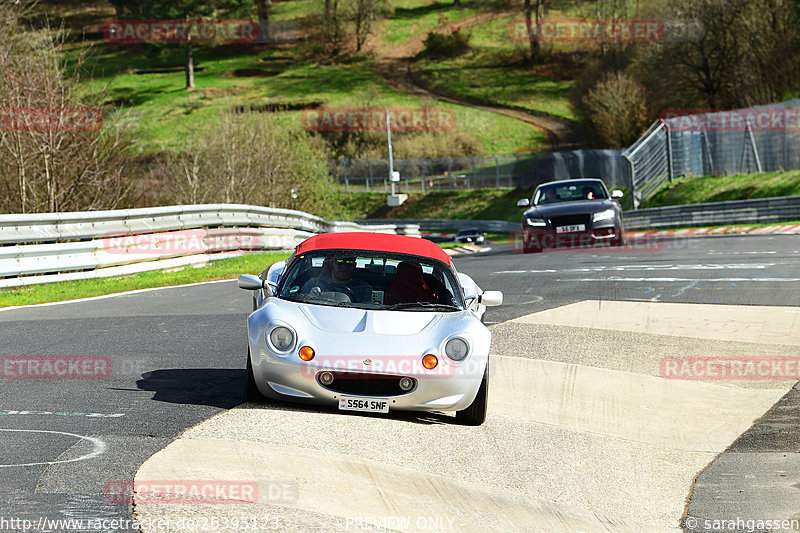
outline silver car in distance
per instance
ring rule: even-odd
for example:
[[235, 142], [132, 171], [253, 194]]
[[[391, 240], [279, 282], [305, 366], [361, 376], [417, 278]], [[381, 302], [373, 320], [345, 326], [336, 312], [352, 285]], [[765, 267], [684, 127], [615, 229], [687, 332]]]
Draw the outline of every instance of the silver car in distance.
[[288, 260], [274, 264], [260, 276], [241, 275], [238, 286], [253, 291], [254, 310], [248, 319], [249, 347], [245, 396], [248, 401], [275, 399], [335, 406], [340, 410], [384, 413], [397, 410], [424, 411], [455, 411], [457, 421], [467, 425], [480, 425], [485, 421], [489, 378], [488, 365], [491, 334], [481, 321], [488, 305], [501, 305], [503, 296], [499, 291], [482, 291], [469, 276], [457, 273], [449, 256], [438, 246], [423, 239], [397, 235], [359, 232], [315, 235], [300, 244]]

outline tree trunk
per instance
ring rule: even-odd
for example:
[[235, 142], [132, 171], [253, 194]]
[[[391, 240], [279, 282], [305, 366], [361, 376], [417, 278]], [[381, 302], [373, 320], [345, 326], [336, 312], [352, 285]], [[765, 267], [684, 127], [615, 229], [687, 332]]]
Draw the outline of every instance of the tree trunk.
[[259, 21], [259, 37], [258, 42], [263, 43], [270, 42], [271, 38], [269, 24], [269, 11], [271, 7], [271, 0], [255, 0], [255, 4]]
[[540, 15], [539, 10], [540, 2], [537, 0], [535, 7], [536, 16], [535, 25], [532, 19], [532, 15], [531, 0], [525, 0], [524, 5], [526, 29], [528, 33], [528, 37], [530, 49], [530, 59], [532, 63], [538, 63], [540, 59], [540, 44], [539, 25]]
[[194, 68], [192, 52], [192, 45], [189, 43], [186, 48], [186, 62], [185, 66], [186, 78], [186, 90], [192, 90], [195, 88], [194, 77]]

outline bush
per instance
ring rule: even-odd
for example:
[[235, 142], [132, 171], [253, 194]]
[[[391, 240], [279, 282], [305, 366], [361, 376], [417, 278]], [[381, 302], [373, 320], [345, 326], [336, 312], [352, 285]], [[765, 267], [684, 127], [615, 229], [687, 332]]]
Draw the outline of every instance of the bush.
[[469, 52], [470, 48], [469, 42], [470, 36], [467, 32], [455, 31], [449, 34], [430, 32], [424, 40], [424, 47], [423, 55], [432, 58], [444, 58], [453, 57]]
[[645, 90], [643, 86], [622, 73], [617, 72], [606, 75], [587, 95], [584, 100], [589, 119], [602, 139], [608, 146], [617, 147], [627, 146], [635, 142], [647, 127], [649, 123]]
[[[241, 203], [302, 210], [324, 217], [333, 213], [333, 186], [322, 151], [298, 125], [279, 123], [278, 119], [258, 113], [236, 115], [224, 115], [198, 136], [194, 145], [185, 152], [173, 155], [165, 164], [175, 179], [170, 185], [172, 203]], [[297, 198], [292, 197], [293, 190]]]
[[[458, 130], [454, 131], [392, 132], [393, 154], [394, 158], [428, 158], [479, 155], [484, 153], [480, 139], [471, 131]], [[360, 131], [343, 131], [341, 132], [323, 132], [319, 134], [326, 144], [330, 158], [365, 159], [388, 159], [387, 135], [382, 132]]]

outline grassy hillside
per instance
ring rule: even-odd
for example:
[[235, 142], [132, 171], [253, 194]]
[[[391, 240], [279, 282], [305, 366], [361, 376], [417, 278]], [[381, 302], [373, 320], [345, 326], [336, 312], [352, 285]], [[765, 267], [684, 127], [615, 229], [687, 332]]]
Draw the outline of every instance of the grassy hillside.
[[549, 61], [543, 65], [531, 66], [525, 64], [522, 57], [527, 48], [512, 38], [512, 24], [521, 20], [519, 14], [506, 16], [480, 24], [464, 31], [470, 35], [471, 52], [454, 58], [433, 60], [423, 58], [416, 62], [416, 72], [420, 80], [431, 88], [471, 100], [514, 107], [534, 112], [547, 114], [571, 120], [579, 119], [570, 105], [569, 96], [582, 67], [582, 55], [579, 51], [554, 53]]
[[744, 174], [729, 176], [718, 176], [687, 178], [682, 178], [661, 188], [656, 194], [644, 207], [655, 207], [696, 203], [796, 195], [800, 195], [800, 171], [790, 171], [759, 174]]
[[[324, 61], [310, 54], [308, 45], [302, 41], [295, 45], [255, 45], [195, 46], [196, 91], [184, 91], [184, 48], [179, 45], [145, 46], [136, 44], [76, 43], [69, 48], [73, 57], [91, 45], [91, 58], [87, 65], [94, 78], [86, 84], [94, 91], [106, 88], [109, 96], [105, 104], [121, 107], [133, 115], [142, 151], [149, 152], [166, 148], [180, 150], [185, 148], [193, 133], [207, 125], [219, 114], [236, 108], [258, 110], [278, 115], [281, 120], [300, 121], [302, 108], [325, 107], [418, 107], [431, 104], [416, 96], [406, 95], [388, 87], [376, 71], [377, 60], [387, 47], [433, 29], [443, 20], [457, 21], [476, 13], [477, 2], [466, 2], [463, 8], [454, 8], [451, 2], [442, 3], [425, 0], [403, 0], [393, 3], [395, 15], [379, 24], [363, 55], [343, 57], [339, 62]], [[485, 153], [527, 152], [545, 148], [545, 136], [532, 127], [510, 118], [461, 106], [436, 104], [455, 113], [456, 128], [476, 136]], [[113, 19], [114, 11], [107, 2], [100, 0], [64, 3], [44, 0], [39, 9], [63, 20], [73, 35], [86, 30], [99, 31], [103, 21]], [[272, 20], [293, 20], [302, 26], [305, 19], [320, 9], [321, 3], [310, 0], [294, 0], [273, 3]]]

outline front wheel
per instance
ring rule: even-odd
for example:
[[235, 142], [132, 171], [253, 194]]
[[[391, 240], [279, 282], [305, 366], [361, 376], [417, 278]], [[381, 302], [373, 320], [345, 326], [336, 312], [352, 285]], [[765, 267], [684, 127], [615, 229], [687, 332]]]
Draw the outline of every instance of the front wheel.
[[264, 403], [267, 399], [258, 389], [254, 377], [249, 347], [248, 348], [246, 370], [246, 379], [244, 391], [244, 398], [246, 402]]
[[618, 247], [625, 246], [626, 242], [625, 238], [624, 233], [620, 232], [618, 232], [618, 236], [612, 239], [610, 243], [612, 247]]
[[531, 235], [523, 233], [522, 250], [524, 254], [533, 253], [538, 253], [542, 252], [541, 242], [539, 243], [538, 239]]
[[456, 412], [456, 420], [462, 424], [472, 426], [479, 426], [485, 421], [488, 403], [488, 360], [482, 381], [477, 394], [473, 402], [470, 406], [463, 410]]

